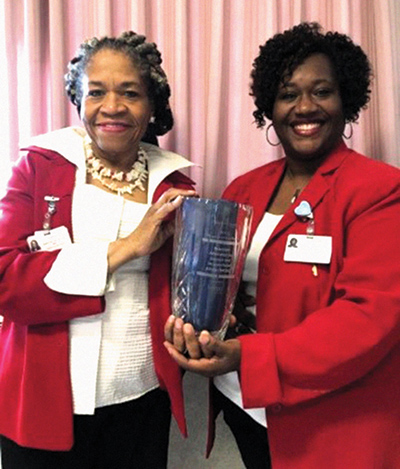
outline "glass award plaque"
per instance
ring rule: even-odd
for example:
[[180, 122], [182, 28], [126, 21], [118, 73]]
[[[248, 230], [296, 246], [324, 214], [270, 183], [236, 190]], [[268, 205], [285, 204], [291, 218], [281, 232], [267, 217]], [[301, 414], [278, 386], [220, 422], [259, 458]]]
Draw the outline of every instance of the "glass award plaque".
[[207, 330], [216, 337], [223, 338], [227, 329], [230, 315], [239, 284], [248, 247], [252, 208], [246, 205], [224, 200], [216, 200], [201, 198], [184, 198], [182, 205], [177, 209], [175, 226], [172, 280], [172, 310], [174, 315], [193, 325], [196, 332]]

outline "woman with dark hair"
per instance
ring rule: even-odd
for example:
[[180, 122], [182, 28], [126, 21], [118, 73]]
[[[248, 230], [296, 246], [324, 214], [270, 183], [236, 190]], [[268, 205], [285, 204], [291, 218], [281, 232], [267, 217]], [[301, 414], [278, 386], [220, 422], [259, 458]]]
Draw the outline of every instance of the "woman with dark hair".
[[[214, 378], [212, 393], [215, 415], [220, 409], [234, 434], [246, 467], [283, 469], [400, 468], [400, 170], [351, 151], [342, 140], [346, 124], [354, 122], [369, 100], [371, 69], [365, 53], [345, 35], [333, 32], [323, 33], [317, 24], [303, 23], [270, 39], [262, 46], [253, 66], [251, 88], [256, 107], [254, 115], [259, 128], [271, 120], [266, 133], [273, 127], [286, 156], [250, 172], [234, 180], [223, 194], [225, 198], [254, 206], [252, 237], [243, 276], [245, 297], [239, 295], [235, 309], [236, 331], [249, 333], [221, 342], [204, 330], [196, 337], [192, 326], [172, 317], [165, 324], [166, 347], [182, 368]], [[255, 320], [248, 321], [248, 305], [255, 303]]]
[[2, 469], [105, 468], [166, 468], [171, 408], [182, 432], [186, 433], [180, 370], [162, 345], [164, 324], [170, 313], [171, 218], [183, 195], [194, 195], [191, 181], [177, 170], [191, 165], [183, 157], [142, 141], [144, 134], [162, 135], [172, 128], [173, 118], [169, 104], [170, 90], [156, 45], [145, 41], [146, 37], [128, 31], [117, 37], [93, 38], [82, 44], [65, 77], [68, 96], [77, 108], [84, 127], [71, 127], [34, 137], [15, 166], [5, 196], [1, 202], [0, 237], [0, 310], [5, 319], [0, 334], [0, 425]]

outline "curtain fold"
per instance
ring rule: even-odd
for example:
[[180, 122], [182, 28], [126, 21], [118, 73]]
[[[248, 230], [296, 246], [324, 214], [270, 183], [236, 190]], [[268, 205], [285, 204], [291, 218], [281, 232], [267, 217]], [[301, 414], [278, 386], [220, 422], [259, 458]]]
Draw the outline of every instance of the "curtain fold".
[[400, 165], [399, 83], [400, 67], [400, 8], [396, 0], [93, 0], [0, 0], [0, 53], [6, 66], [0, 73], [4, 111], [0, 133], [3, 152], [0, 168], [4, 182], [8, 163], [18, 157], [18, 145], [30, 136], [80, 122], [75, 109], [68, 102], [64, 92], [63, 76], [67, 70], [67, 64], [82, 41], [92, 36], [117, 35], [125, 30], [132, 29], [158, 44], [163, 56], [163, 64], [171, 85], [175, 125], [173, 130], [159, 141], [163, 146], [186, 156], [199, 165], [191, 173], [204, 196], [218, 197], [226, 184], [241, 173], [279, 157], [282, 149], [270, 147], [266, 142], [264, 131], [256, 128], [252, 114], [254, 107], [249, 91], [250, 71], [261, 44], [274, 34], [302, 21], [318, 21], [326, 29], [349, 34], [367, 53], [373, 65], [375, 76], [371, 101], [368, 110], [362, 113], [349, 144], [357, 150], [395, 165]]

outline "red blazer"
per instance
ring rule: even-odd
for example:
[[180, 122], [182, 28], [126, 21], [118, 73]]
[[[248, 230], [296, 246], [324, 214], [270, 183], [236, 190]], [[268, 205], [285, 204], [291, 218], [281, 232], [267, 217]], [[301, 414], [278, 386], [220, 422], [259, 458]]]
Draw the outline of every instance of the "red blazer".
[[[400, 170], [357, 154], [342, 143], [321, 166], [298, 199], [282, 218], [260, 255], [257, 291], [257, 334], [241, 336], [242, 355], [240, 374], [243, 402], [246, 407], [266, 407], [273, 469], [342, 469], [400, 469]], [[288, 234], [306, 234], [306, 223], [294, 215], [294, 208], [303, 200], [308, 201], [313, 209], [316, 235], [329, 235], [334, 240], [331, 265], [318, 265], [318, 276], [313, 275], [312, 264], [283, 261]], [[258, 168], [238, 178], [227, 189], [223, 197], [254, 206], [253, 235], [284, 172], [285, 159]]]
[[[61, 294], [49, 289], [43, 280], [59, 252], [42, 252], [30, 254], [25, 239], [36, 230], [41, 230], [47, 206], [43, 196], [54, 195], [60, 197], [51, 227], [66, 225], [72, 238], [71, 213], [72, 196], [74, 188], [76, 167], [57, 153], [33, 147], [18, 163], [14, 169], [7, 193], [1, 204], [0, 231], [0, 312], [5, 317], [0, 333], [0, 433], [24, 446], [52, 450], [69, 450], [73, 444], [73, 410], [69, 368], [68, 320], [75, 318], [97, 314], [104, 310], [104, 298]], [[186, 435], [181, 378], [181, 372], [164, 347], [164, 324], [170, 314], [170, 278], [172, 243], [169, 242], [151, 256], [149, 279], [149, 301], [151, 330], [155, 368], [161, 387], [169, 392], [173, 413], [182, 432]], [[169, 187], [192, 188], [191, 180], [176, 171], [162, 182], [154, 194], [154, 201]]]

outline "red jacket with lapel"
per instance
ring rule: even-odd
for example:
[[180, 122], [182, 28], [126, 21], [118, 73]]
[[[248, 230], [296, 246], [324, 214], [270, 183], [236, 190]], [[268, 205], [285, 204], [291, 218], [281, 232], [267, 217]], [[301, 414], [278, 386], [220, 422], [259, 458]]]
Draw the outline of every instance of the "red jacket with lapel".
[[[73, 443], [73, 411], [69, 369], [68, 320], [75, 318], [97, 314], [104, 310], [104, 298], [61, 294], [51, 290], [44, 284], [43, 279], [57, 256], [57, 252], [42, 252], [30, 254], [26, 242], [28, 236], [41, 229], [47, 204], [44, 200], [45, 195], [55, 195], [60, 198], [56, 212], [52, 219], [52, 227], [66, 225], [72, 239], [71, 213], [72, 195], [75, 182], [75, 166], [55, 152], [32, 147], [27, 156], [21, 158], [14, 169], [7, 193], [1, 204], [0, 231], [0, 313], [5, 317], [0, 333], [0, 433], [24, 446], [52, 450], [69, 450]], [[163, 346], [163, 326], [170, 313], [170, 289], [171, 241], [151, 256], [149, 299], [151, 329], [155, 367], [161, 386], [169, 392], [173, 412], [182, 432], [186, 434], [180, 371]], [[169, 187], [191, 188], [191, 181], [182, 174], [175, 172], [162, 182], [155, 192], [154, 201]]]
[[[280, 221], [260, 255], [257, 291], [257, 334], [241, 336], [242, 354], [240, 377], [244, 405], [248, 407], [266, 407], [273, 469], [400, 468], [400, 174], [399, 170], [359, 155], [342, 144], [324, 162], [301, 195]], [[224, 193], [225, 198], [252, 205], [254, 209], [253, 235], [286, 168], [284, 159], [254, 170], [234, 181]], [[318, 265], [318, 276], [313, 275], [312, 264], [283, 261], [288, 234], [306, 234], [307, 223], [294, 214], [294, 208], [303, 200], [308, 201], [313, 209], [316, 235], [331, 236], [333, 241], [331, 265]]]

